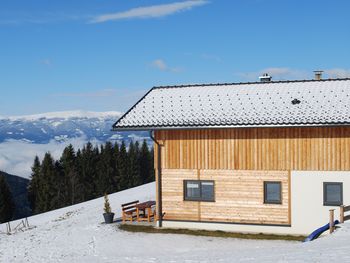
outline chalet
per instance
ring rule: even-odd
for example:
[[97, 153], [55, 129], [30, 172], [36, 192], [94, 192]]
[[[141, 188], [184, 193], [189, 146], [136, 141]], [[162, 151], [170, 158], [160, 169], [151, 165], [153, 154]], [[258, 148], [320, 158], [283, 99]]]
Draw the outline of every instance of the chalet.
[[325, 79], [286, 81], [271, 81], [270, 76], [263, 76], [260, 82], [171, 86], [154, 87], [113, 125], [114, 131], [133, 130], [149, 130], [155, 144], [155, 157], [158, 215], [163, 214], [158, 220], [158, 226], [180, 228], [187, 228], [244, 232], [287, 234], [307, 234], [328, 222], [329, 209], [338, 209], [341, 204], [350, 205], [350, 79]]

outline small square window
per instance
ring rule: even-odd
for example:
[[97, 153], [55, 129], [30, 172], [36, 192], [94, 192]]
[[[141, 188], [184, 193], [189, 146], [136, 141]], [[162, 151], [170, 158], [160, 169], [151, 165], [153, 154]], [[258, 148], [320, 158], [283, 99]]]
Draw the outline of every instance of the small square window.
[[191, 201], [214, 201], [214, 181], [189, 180], [185, 180], [184, 183], [184, 200]]
[[324, 205], [327, 206], [339, 206], [343, 204], [343, 185], [342, 183], [334, 182], [324, 182], [323, 186], [323, 190], [324, 194], [323, 193], [324, 201]]
[[264, 182], [264, 203], [267, 204], [282, 204], [282, 203], [281, 182], [266, 182], [268, 181]]

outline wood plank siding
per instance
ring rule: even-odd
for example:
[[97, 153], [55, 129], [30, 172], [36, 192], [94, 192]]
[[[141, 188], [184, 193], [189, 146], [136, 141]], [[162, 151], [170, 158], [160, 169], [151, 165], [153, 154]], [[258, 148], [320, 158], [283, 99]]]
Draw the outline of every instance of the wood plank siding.
[[[290, 224], [288, 177], [288, 172], [284, 171], [240, 171], [218, 170], [200, 170], [199, 175], [197, 170], [183, 169], [164, 169], [162, 172], [162, 204], [165, 215], [164, 219], [169, 220], [211, 221], [218, 222], [252, 223], [257, 224]], [[183, 180], [190, 180], [215, 180], [215, 202], [184, 201], [183, 194]], [[282, 204], [264, 204], [264, 200], [263, 185], [264, 181], [281, 181], [282, 185]]]
[[[161, 158], [162, 168], [162, 206], [165, 213], [165, 220], [180, 220], [267, 224], [291, 225], [290, 170], [350, 171], [350, 127], [314, 127], [312, 128], [264, 128], [230, 129], [186, 130], [168, 130], [155, 132], [155, 138], [162, 146]], [[183, 180], [215, 180], [215, 202], [184, 201], [183, 192]], [[264, 181], [280, 181], [282, 186], [282, 204], [264, 204]], [[157, 167], [157, 147], [155, 147], [155, 167]]]
[[185, 130], [176, 130], [156, 131], [155, 138], [162, 143], [162, 169], [203, 169], [226, 170], [308, 170], [331, 171], [350, 171], [350, 127], [312, 127], [310, 128], [265, 128], [231, 129]]

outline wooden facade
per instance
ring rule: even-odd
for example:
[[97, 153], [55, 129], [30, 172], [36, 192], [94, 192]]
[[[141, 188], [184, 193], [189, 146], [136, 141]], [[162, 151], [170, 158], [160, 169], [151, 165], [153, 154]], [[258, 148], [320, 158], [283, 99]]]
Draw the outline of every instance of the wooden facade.
[[333, 171], [350, 171], [350, 127], [311, 127], [309, 128], [261, 128], [227, 129], [185, 130], [175, 130], [157, 131], [155, 135], [156, 140], [162, 144], [162, 169], [199, 169], [230, 170], [275, 170], [279, 171], [298, 170]]
[[[301, 127], [299, 128], [258, 128], [190, 130], [167, 130], [155, 132], [155, 138], [161, 144], [162, 192], [162, 203], [165, 220], [211, 221], [218, 222], [291, 225], [290, 171], [350, 171], [350, 127]], [[184, 201], [183, 194], [183, 180], [215, 180], [215, 202]], [[280, 181], [282, 185], [282, 204], [264, 204], [263, 181]], [[155, 167], [157, 167], [157, 150], [155, 146]]]

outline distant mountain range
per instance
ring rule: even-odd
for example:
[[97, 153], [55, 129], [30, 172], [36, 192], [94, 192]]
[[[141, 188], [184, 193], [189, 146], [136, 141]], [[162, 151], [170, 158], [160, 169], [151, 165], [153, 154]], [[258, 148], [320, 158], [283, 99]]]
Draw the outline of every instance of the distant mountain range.
[[115, 132], [111, 131], [113, 124], [121, 117], [122, 113], [118, 112], [98, 112], [76, 111], [66, 111], [64, 112], [55, 112], [33, 115], [9, 117], [0, 117], [0, 170], [23, 177], [29, 178], [31, 173], [31, 167], [36, 154], [42, 159], [46, 152], [50, 152], [54, 158], [59, 158], [63, 150], [68, 144], [72, 144], [75, 149], [82, 148], [89, 140], [95, 145], [109, 141], [113, 143], [121, 143], [122, 140], [128, 144], [131, 140], [136, 141], [141, 141], [146, 139], [150, 146], [152, 145], [148, 132]]
[[112, 125], [122, 116], [122, 112], [98, 112], [76, 111], [67, 111], [65, 112], [55, 112], [33, 115], [9, 117], [0, 117], [0, 143], [11, 140], [18, 140], [38, 144], [44, 144], [54, 140], [58, 142], [63, 142], [70, 138], [84, 137], [88, 141], [93, 140], [97, 140], [102, 142], [123, 140], [127, 141], [148, 138], [148, 132], [122, 132], [118, 133], [111, 131]]

